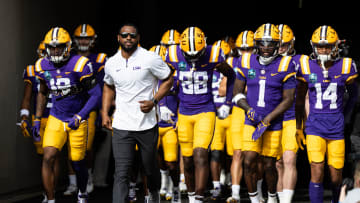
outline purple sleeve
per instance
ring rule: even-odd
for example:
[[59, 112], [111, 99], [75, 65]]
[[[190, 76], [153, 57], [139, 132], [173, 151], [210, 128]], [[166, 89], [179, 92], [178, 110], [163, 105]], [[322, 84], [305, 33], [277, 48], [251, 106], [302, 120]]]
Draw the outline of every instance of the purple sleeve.
[[286, 81], [285, 81], [283, 85], [283, 89], [291, 89], [296, 88], [296, 80], [294, 76], [289, 77]]
[[89, 96], [90, 96], [83, 108], [82, 108], [78, 114], [82, 118], [87, 118], [90, 112], [97, 106], [99, 106], [100, 103], [101, 89], [98, 83], [96, 86], [89, 90], [88, 91]]

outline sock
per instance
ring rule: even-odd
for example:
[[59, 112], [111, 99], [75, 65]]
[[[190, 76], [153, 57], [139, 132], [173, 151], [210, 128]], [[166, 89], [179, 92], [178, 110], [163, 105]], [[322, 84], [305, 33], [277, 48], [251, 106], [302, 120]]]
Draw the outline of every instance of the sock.
[[294, 190], [286, 189], [284, 189], [282, 193], [282, 198], [283, 202], [287, 203], [291, 203], [292, 202], [292, 198], [294, 194]]
[[88, 171], [88, 181], [91, 182], [92, 182], [92, 176], [93, 178], [92, 173], [92, 168], [89, 168]]
[[277, 194], [276, 193], [272, 193], [268, 192], [268, 198], [267, 203], [277, 203], [277, 196], [276, 198]]
[[225, 185], [226, 175], [225, 170], [223, 169], [221, 169], [220, 178], [220, 183], [221, 185]]
[[188, 195], [189, 203], [194, 203], [195, 201], [195, 192], [188, 192]]
[[260, 203], [259, 198], [258, 192], [257, 191], [253, 193], [248, 193], [251, 201], [251, 203]]
[[84, 159], [80, 161], [73, 161], [72, 164], [74, 170], [76, 174], [77, 184], [78, 187], [81, 193], [82, 191], [82, 193], [86, 192], [88, 177], [88, 170], [87, 170], [85, 161]]
[[259, 200], [264, 200], [262, 190], [262, 185], [263, 179], [261, 179], [257, 181], [257, 189], [259, 197]]
[[180, 182], [185, 182], [185, 178], [184, 174], [180, 174]]
[[70, 174], [72, 175], [68, 175], [69, 179], [69, 184], [71, 185], [75, 185], [76, 186], [77, 185], [76, 180], [76, 175], [74, 174]]
[[309, 195], [311, 203], [323, 203], [323, 194], [324, 190], [323, 185], [322, 183], [314, 183], [310, 181], [309, 186]]
[[221, 188], [220, 181], [213, 181], [213, 185], [214, 189], [217, 188]]
[[48, 200], [47, 203], [55, 203], [55, 199], [51, 200]]
[[195, 199], [194, 203], [203, 203], [204, 197], [204, 196], [199, 195], [195, 195]]
[[240, 185], [233, 185], [231, 186], [232, 190], [232, 197], [237, 200], [240, 200]]
[[278, 198], [280, 203], [284, 202], [283, 201], [283, 195], [284, 197], [283, 191], [279, 191], [281, 192], [277, 192]]
[[339, 201], [340, 191], [341, 187], [340, 186], [336, 186], [332, 185], [332, 203], [337, 203]]

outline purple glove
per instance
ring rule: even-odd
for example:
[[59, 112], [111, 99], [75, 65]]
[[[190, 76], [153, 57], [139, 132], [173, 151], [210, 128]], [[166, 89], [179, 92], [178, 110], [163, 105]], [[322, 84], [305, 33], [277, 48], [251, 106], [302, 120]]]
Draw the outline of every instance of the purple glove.
[[81, 121], [81, 116], [80, 116], [76, 114], [68, 121], [68, 127], [74, 130], [78, 129]]
[[246, 113], [246, 114], [248, 118], [252, 123], [255, 126], [259, 124], [262, 120], [262, 119], [261, 115], [257, 114], [253, 108], [250, 108]]
[[41, 141], [40, 131], [41, 121], [40, 119], [35, 119], [33, 122], [32, 133], [33, 139], [36, 143], [37, 142]]
[[255, 141], [261, 137], [270, 125], [271, 124], [265, 124], [262, 120], [257, 126], [253, 134], [252, 135], [252, 139]]

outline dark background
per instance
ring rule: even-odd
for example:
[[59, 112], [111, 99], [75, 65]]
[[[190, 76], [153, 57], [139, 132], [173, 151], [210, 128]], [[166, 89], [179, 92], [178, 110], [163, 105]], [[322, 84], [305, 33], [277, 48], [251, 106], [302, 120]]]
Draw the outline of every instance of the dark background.
[[[305, 0], [269, 1], [240, 0], [236, 1], [216, 0], [211, 1], [181, 0], [174, 1], [154, 0], [123, 0], [119, 1], [101, 0], [89, 0], [85, 1], [67, 0], [58, 1], [52, 0], [0, 0], [0, 54], [1, 58], [0, 77], [0, 130], [0, 198], [5, 195], [16, 195], [21, 191], [41, 185], [40, 172], [40, 158], [36, 154], [31, 139], [25, 139], [21, 134], [20, 130], [15, 124], [19, 119], [20, 102], [23, 94], [23, 87], [22, 74], [25, 67], [30, 64], [34, 64], [37, 58], [36, 50], [45, 33], [55, 26], [61, 26], [68, 30], [71, 35], [79, 24], [86, 23], [93, 25], [98, 36], [96, 51], [107, 53], [109, 57], [115, 53], [118, 47], [116, 37], [120, 25], [126, 21], [132, 21], [139, 25], [141, 37], [140, 44], [147, 49], [154, 45], [159, 44], [162, 34], [168, 29], [176, 29], [181, 33], [187, 26], [197, 26], [205, 32], [209, 44], [227, 35], [236, 37], [240, 32], [247, 29], [255, 31], [260, 25], [269, 22], [275, 24], [288, 24], [294, 31], [296, 38], [296, 43], [295, 47], [298, 53], [310, 54], [311, 50], [309, 41], [314, 30], [321, 25], [331, 25], [338, 33], [341, 39], [347, 39], [351, 41], [351, 47], [350, 56], [357, 59], [359, 55], [359, 24], [356, 8], [355, 1], [323, 1]], [[309, 171], [306, 159], [300, 159], [299, 166], [301, 177], [298, 182], [309, 183]], [[303, 151], [302, 156], [306, 155]]]

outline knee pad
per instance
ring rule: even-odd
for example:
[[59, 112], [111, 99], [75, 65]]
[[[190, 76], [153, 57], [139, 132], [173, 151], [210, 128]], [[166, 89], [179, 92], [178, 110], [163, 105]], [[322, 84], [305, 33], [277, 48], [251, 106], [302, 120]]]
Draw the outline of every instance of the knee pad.
[[220, 162], [221, 162], [223, 155], [223, 151], [218, 150], [215, 150], [211, 151], [211, 161]]

